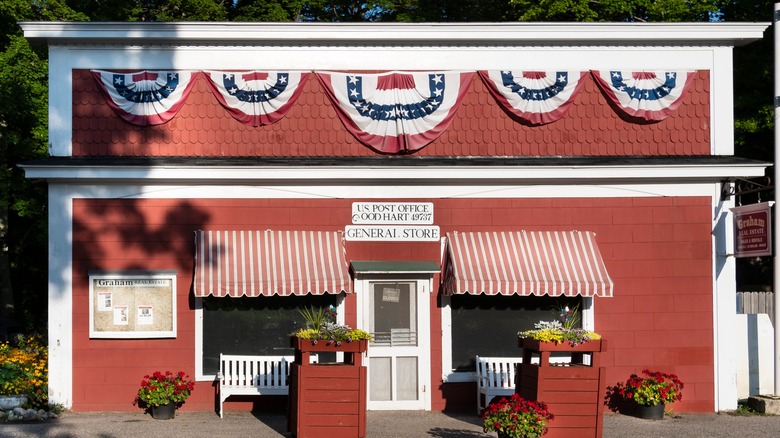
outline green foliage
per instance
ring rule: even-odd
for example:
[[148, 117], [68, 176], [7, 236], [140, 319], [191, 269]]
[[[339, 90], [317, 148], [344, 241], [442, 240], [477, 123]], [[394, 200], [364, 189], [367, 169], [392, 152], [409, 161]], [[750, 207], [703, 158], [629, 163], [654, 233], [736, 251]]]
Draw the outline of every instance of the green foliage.
[[48, 358], [48, 351], [43, 337], [39, 335], [32, 335], [28, 337], [19, 334], [12, 343], [0, 343], [0, 395], [11, 395], [22, 394], [27, 395], [29, 407], [36, 409], [44, 409], [48, 407], [48, 374], [47, 370]]
[[291, 334], [291, 336], [314, 341], [322, 340], [339, 343], [344, 342], [350, 342], [358, 340], [371, 340], [372, 336], [369, 333], [359, 329], [353, 329], [348, 326], [335, 323], [336, 317], [335, 307], [331, 306], [327, 308], [305, 308], [298, 310], [301, 314], [306, 322], [306, 327], [298, 330]]
[[617, 395], [626, 399], [634, 400], [638, 404], [644, 406], [654, 406], [660, 404], [669, 404], [682, 399], [682, 391], [684, 385], [675, 374], [665, 373], [645, 369], [642, 372], [645, 377], [640, 377], [633, 373], [625, 383], [620, 382], [616, 385], [607, 387], [607, 399], [610, 399]]
[[142, 381], [134, 404], [146, 409], [147, 408], [161, 406], [173, 403], [180, 405], [185, 402], [194, 389], [194, 382], [190, 380], [188, 375], [181, 371], [175, 374], [169, 371], [164, 372], [156, 371], [151, 375], [145, 375]]
[[0, 258], [0, 291], [13, 289], [11, 293], [0, 293], [0, 312], [19, 321], [27, 331], [44, 327], [46, 316], [47, 217], [46, 208], [46, 189], [44, 184], [26, 179], [17, 164], [33, 159], [45, 157], [47, 153], [48, 113], [47, 105], [48, 75], [47, 51], [45, 47], [31, 47], [23, 37], [17, 21], [54, 21], [87, 20], [86, 16], [71, 9], [61, 0], [6, 0], [0, 3], [0, 149], [3, 159], [0, 169], [0, 231], [0, 247], [5, 251]]
[[503, 397], [491, 403], [480, 413], [480, 417], [483, 421], [483, 432], [499, 432], [511, 438], [537, 438], [543, 436], [547, 431], [547, 423], [554, 419], [554, 415], [550, 413], [545, 402], [525, 400], [517, 394], [513, 394], [510, 398]]
[[565, 21], [588, 22], [656, 22], [709, 21], [712, 15], [718, 12], [726, 1], [722, 0], [604, 0], [596, 2], [589, 0], [511, 0], [518, 13], [517, 20], [522, 21]]

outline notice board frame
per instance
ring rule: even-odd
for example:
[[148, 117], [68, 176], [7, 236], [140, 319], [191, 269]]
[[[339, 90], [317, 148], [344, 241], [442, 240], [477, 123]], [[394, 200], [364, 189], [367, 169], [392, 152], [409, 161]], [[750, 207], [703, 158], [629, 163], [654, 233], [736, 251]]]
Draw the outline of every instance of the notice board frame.
[[89, 337], [100, 339], [128, 339], [177, 338], [177, 314], [176, 310], [177, 270], [162, 270], [148, 271], [128, 270], [112, 271], [92, 270], [88, 272], [89, 280]]

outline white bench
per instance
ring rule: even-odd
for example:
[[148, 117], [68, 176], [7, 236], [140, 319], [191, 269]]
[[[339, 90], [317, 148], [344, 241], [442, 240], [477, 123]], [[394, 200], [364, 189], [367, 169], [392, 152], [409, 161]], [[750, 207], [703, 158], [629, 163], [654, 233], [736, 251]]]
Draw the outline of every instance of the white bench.
[[489, 404], [493, 397], [500, 396], [510, 396], [515, 393], [516, 366], [522, 362], [522, 357], [484, 357], [476, 356], [477, 376], [477, 404], [478, 414]]
[[267, 356], [233, 355], [220, 354], [220, 370], [218, 375], [219, 383], [219, 416], [223, 418], [223, 404], [230, 395], [288, 395], [289, 389], [288, 381], [290, 372], [290, 367], [294, 360], [294, 356]]

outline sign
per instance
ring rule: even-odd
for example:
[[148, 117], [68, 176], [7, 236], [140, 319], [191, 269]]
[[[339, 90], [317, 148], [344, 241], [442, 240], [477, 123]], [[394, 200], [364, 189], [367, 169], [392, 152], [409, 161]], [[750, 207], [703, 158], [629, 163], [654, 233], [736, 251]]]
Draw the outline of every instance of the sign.
[[176, 271], [89, 271], [90, 315], [90, 338], [176, 338]]
[[433, 203], [409, 203], [389, 202], [383, 203], [361, 202], [356, 202], [352, 204], [352, 224], [433, 224]]
[[345, 227], [345, 239], [348, 241], [440, 241], [440, 230], [439, 226], [424, 226], [382, 225], [353, 225]]
[[767, 202], [737, 207], [730, 209], [734, 214], [735, 257], [772, 256], [772, 250], [771, 227], [772, 225], [770, 203]]

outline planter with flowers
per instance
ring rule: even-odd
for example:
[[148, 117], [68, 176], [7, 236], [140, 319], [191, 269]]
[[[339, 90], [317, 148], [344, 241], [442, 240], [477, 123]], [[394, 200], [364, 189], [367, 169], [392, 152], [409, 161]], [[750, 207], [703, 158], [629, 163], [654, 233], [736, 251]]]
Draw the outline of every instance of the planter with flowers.
[[[603, 428], [603, 400], [605, 396], [605, 387], [601, 384], [605, 379], [606, 369], [600, 366], [600, 354], [606, 350], [606, 342], [597, 333], [576, 327], [579, 321], [577, 309], [562, 308], [558, 320], [550, 322], [539, 322], [530, 330], [518, 332], [518, 346], [523, 349], [523, 362], [518, 366], [516, 393], [527, 400], [544, 400], [556, 414], [556, 420], [549, 425], [551, 437], [581, 436], [601, 437]], [[551, 357], [558, 359], [555, 363], [550, 361]]]
[[616, 385], [607, 388], [606, 400], [610, 400], [614, 402], [616, 398], [621, 399], [631, 404], [628, 412], [640, 418], [658, 420], [663, 418], [666, 405], [682, 399], [682, 391], [684, 385], [675, 374], [665, 373], [646, 369], [642, 371], [643, 377], [633, 374], [629, 377], [625, 383], [620, 382]]
[[170, 419], [174, 417], [176, 409], [184, 403], [194, 389], [194, 382], [190, 380], [188, 375], [181, 371], [175, 374], [169, 371], [163, 372], [157, 371], [149, 375], [145, 375], [143, 379], [134, 404], [150, 412], [153, 418], [158, 419]]
[[[324, 309], [304, 309], [300, 311], [306, 322], [306, 326], [291, 334], [291, 344], [295, 349], [295, 362], [291, 365], [288, 418], [288, 430], [298, 438], [343, 438], [352, 437], [361, 438], [366, 436], [367, 384], [367, 369], [362, 364], [362, 354], [367, 351], [371, 335], [367, 332], [336, 323], [336, 308], [331, 307]], [[343, 361], [332, 363], [311, 363], [311, 353], [336, 352], [343, 353]]]
[[24, 336], [20, 334], [8, 342], [0, 342], [0, 410], [9, 411], [17, 407], [28, 407], [34, 409], [48, 409], [47, 387], [47, 350], [43, 337], [39, 335]]
[[547, 423], [554, 418], [544, 402], [526, 400], [514, 393], [510, 398], [503, 397], [493, 401], [481, 412], [480, 417], [483, 421], [483, 431], [488, 432], [496, 431], [499, 438], [536, 438], [545, 435], [548, 430]]

